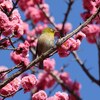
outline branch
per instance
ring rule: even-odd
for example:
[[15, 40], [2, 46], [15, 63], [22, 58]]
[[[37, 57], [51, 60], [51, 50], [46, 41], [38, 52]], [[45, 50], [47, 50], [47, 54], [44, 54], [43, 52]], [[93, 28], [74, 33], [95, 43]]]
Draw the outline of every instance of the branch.
[[49, 91], [48, 96], [49, 97], [52, 93], [58, 86], [60, 84], [56, 83], [54, 87]]
[[[69, 0], [68, 6], [68, 10], [67, 8], [64, 19], [62, 23], [62, 27], [60, 31], [60, 33], [64, 33], [63, 32], [65, 25], [66, 22], [69, 14], [71, 10], [71, 8], [74, 2], [74, 0]], [[62, 38], [63, 36], [63, 34], [59, 34], [61, 35]]]
[[100, 7], [99, 7], [95, 14], [94, 14], [89, 18], [82, 24], [76, 29], [72, 32], [71, 33], [66, 35], [66, 36], [62, 38], [57, 41], [56, 45], [55, 45], [50, 49], [46, 52], [44, 53], [33, 61], [25, 68], [21, 69], [9, 77], [9, 78], [4, 81], [5, 82], [0, 83], [0, 89], [3, 87], [15, 78], [20, 75], [24, 72], [28, 70], [37, 63], [44, 60], [45, 58], [49, 57], [49, 55], [53, 53], [55, 51], [56, 51], [59, 46], [60, 46], [67, 40], [78, 32], [84, 27], [91, 22], [92, 19], [96, 17], [99, 13], [100, 11]]
[[11, 15], [13, 11], [16, 7], [19, 1], [20, 0], [16, 0], [15, 4], [13, 1], [13, 7], [10, 12], [9, 11], [8, 17], [11, 16]]
[[100, 80], [100, 36], [96, 38], [96, 44], [98, 51], [98, 70], [99, 76], [98, 74], [99, 78], [99, 82]]
[[7, 37], [4, 38], [0, 40], [0, 44], [1, 44], [7, 40], [9, 40], [9, 37], [11, 39], [12, 38], [16, 35], [12, 34], [11, 36]]
[[0, 71], [0, 74], [5, 73], [7, 74], [14, 70], [19, 68], [23, 66], [20, 64], [19, 64], [14, 67], [10, 68], [6, 70]]
[[61, 85], [66, 88], [67, 91], [72, 94], [76, 97], [76, 100], [82, 100], [74, 91], [69, 88], [69, 86], [68, 86], [56, 75], [52, 72], [49, 74]]
[[45, 13], [46, 12], [42, 9], [44, 8], [40, 8], [42, 7], [37, 3], [38, 8], [41, 10], [49, 22], [59, 31], [59, 30], [56, 26], [56, 25], [51, 19], [49, 15]]
[[77, 62], [80, 66], [82, 69], [90, 79], [91, 80], [96, 83], [96, 84], [100, 86], [100, 81], [99, 81], [92, 76], [89, 72], [87, 68], [86, 68], [84, 64], [81, 60], [78, 55], [74, 50], [72, 53], [75, 58]]

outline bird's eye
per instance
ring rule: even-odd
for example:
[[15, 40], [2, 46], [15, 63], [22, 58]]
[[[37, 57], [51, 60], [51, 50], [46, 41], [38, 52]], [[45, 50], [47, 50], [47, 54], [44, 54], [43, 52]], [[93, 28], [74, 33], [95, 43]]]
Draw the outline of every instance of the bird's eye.
[[54, 30], [52, 29], [49, 30], [52, 32], [54, 32]]

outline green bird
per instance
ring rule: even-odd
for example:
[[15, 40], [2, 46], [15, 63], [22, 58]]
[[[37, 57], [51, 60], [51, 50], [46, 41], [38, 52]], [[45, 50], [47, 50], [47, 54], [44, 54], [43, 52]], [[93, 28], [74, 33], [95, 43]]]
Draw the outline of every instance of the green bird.
[[[48, 50], [53, 46], [54, 46], [54, 35], [56, 31], [57, 30], [55, 30], [51, 28], [48, 27], [46, 28], [42, 31], [42, 33], [39, 37], [38, 39], [37, 46], [36, 54], [39, 56], [41, 55]], [[42, 69], [43, 69], [43, 61], [39, 63], [39, 68]]]

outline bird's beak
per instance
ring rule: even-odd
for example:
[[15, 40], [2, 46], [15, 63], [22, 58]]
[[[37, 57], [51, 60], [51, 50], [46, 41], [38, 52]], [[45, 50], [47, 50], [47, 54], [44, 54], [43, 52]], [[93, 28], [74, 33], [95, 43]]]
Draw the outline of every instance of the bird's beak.
[[56, 30], [53, 32], [57, 33], [60, 31]]

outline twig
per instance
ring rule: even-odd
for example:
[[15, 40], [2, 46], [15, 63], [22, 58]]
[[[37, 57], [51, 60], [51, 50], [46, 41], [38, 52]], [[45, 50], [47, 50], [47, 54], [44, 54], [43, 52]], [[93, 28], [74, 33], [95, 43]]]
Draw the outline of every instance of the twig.
[[56, 26], [56, 25], [51, 19], [49, 15], [45, 13], [46, 12], [42, 9], [44, 8], [40, 8], [42, 7], [37, 3], [38, 8], [41, 10], [49, 22], [59, 31], [59, 30]]
[[65, 24], [67, 20], [69, 14], [71, 10], [71, 8], [74, 2], [74, 0], [69, 0], [68, 7], [66, 11], [64, 19], [62, 23], [62, 27], [60, 31], [61, 38], [62, 36], [63, 38], [63, 34], [62, 34], [64, 30]]
[[76, 29], [72, 32], [68, 34], [64, 37], [58, 40], [59, 41], [55, 44], [57, 45], [53, 45], [55, 46], [53, 47], [46, 52], [42, 54], [42, 55], [38, 57], [34, 60], [25, 68], [25, 67], [22, 69], [18, 71], [12, 75], [2, 83], [0, 83], [0, 89], [6, 85], [8, 83], [21, 74], [26, 71], [39, 62], [44, 60], [46, 58], [52, 53], [60, 46], [62, 45], [60, 44], [62, 44], [68, 39], [74, 35], [78, 32], [84, 27], [92, 21], [92, 19], [93, 19], [98, 15], [100, 11], [100, 6], [97, 11], [94, 13], [96, 14], [94, 14], [89, 18], [82, 24]]
[[86, 74], [92, 81], [93, 82], [94, 82], [98, 85], [100, 86], [100, 81], [99, 81], [92, 76], [89, 72], [87, 68], [86, 68], [84, 64], [79, 57], [75, 51], [72, 52], [72, 53], [78, 63], [82, 69]]
[[52, 92], [56, 89], [59, 84], [57, 82], [54, 87], [49, 91], [48, 96], [50, 96]]
[[56, 81], [61, 85], [66, 88], [67, 91], [72, 94], [76, 97], [76, 100], [82, 100], [78, 95], [65, 84], [59, 77], [52, 72], [49, 74], [54, 78], [55, 78]]
[[2, 71], [0, 71], [0, 74], [7, 72], [5, 73], [7, 74], [14, 70], [14, 69], [18, 69], [21, 65], [22, 64], [20, 64], [16, 65], [16, 66], [6, 70]]
[[13, 34], [8, 38], [9, 37], [6, 37], [1, 40], [0, 39], [0, 44], [1, 44], [7, 40], [9, 40], [9, 38], [11, 38], [15, 37], [14, 36], [14, 34]]
[[10, 37], [8, 37], [9, 40], [12, 47], [15, 49], [15, 47]]
[[99, 35], [96, 39], [96, 44], [98, 51], [98, 69], [99, 73], [98, 71], [99, 75], [99, 82], [100, 80], [100, 37]]
[[20, 0], [16, 0], [15, 4], [13, 1], [13, 7], [8, 15], [8, 17], [11, 16], [11, 15], [13, 11], [16, 7], [19, 1]]

